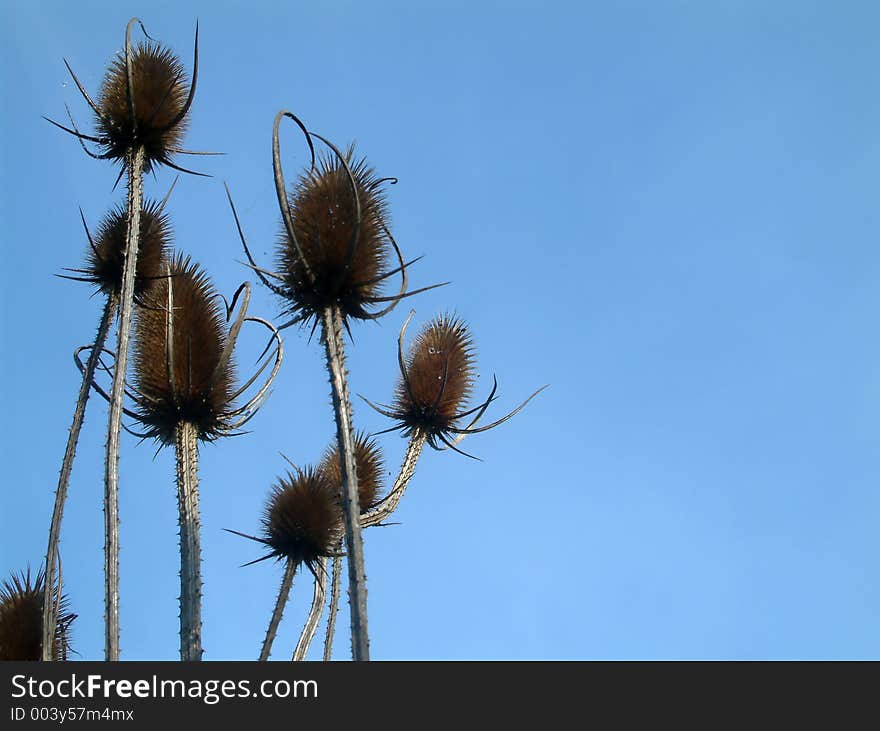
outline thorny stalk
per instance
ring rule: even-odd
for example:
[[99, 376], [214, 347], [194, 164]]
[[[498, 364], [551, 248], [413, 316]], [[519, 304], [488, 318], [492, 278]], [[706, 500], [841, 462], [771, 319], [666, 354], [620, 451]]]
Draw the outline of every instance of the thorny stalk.
[[341, 463], [342, 489], [341, 500], [344, 519], [346, 552], [348, 568], [352, 650], [352, 658], [356, 661], [369, 661], [369, 648], [363, 543], [361, 534], [355, 454], [355, 443], [346, 375], [342, 334], [342, 315], [337, 304], [324, 309], [322, 316], [322, 340], [325, 346], [337, 432], [337, 445]]
[[118, 480], [119, 444], [133, 304], [133, 299], [139, 239], [142, 198], [142, 182], [145, 152], [143, 146], [137, 145], [126, 153], [126, 168], [128, 173], [127, 226], [118, 331], [118, 342], [111, 394], [105, 467], [105, 491], [104, 506], [105, 528], [105, 661], [119, 661], [119, 541]]
[[277, 599], [261, 650], [259, 658], [260, 661], [267, 661], [271, 653], [271, 649], [292, 587], [294, 577], [297, 567], [297, 563], [288, 559], [285, 564], [285, 568]]
[[180, 600], [180, 656], [182, 661], [200, 661], [202, 657], [201, 628], [201, 589], [202, 585], [200, 567], [201, 560], [198, 479], [198, 452], [197, 431], [195, 425], [187, 422], [180, 422], [175, 431], [181, 567], [180, 576], [181, 591]]
[[69, 483], [92, 380], [117, 306], [117, 297], [111, 294], [106, 301], [97, 332], [84, 372], [75, 408], [59, 477], [47, 548], [42, 621], [42, 661], [51, 661], [53, 641], [57, 619], [57, 602], [53, 601], [53, 596], [62, 521]]
[[333, 559], [331, 573], [331, 588], [324, 648], [323, 660], [328, 663], [332, 658], [332, 652], [338, 609], [340, 590], [342, 562], [341, 551], [341, 542], [336, 549], [336, 554]]
[[291, 660], [296, 661], [305, 660], [312, 640], [317, 630], [323, 610], [326, 594], [327, 572], [327, 558], [323, 558], [316, 564], [313, 591], [313, 598], [309, 614]]

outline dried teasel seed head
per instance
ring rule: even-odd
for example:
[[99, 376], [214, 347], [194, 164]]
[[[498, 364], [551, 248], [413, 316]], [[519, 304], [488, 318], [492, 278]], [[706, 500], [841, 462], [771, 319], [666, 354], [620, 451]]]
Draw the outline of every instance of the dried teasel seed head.
[[442, 314], [424, 326], [412, 344], [406, 360], [407, 380], [401, 379], [396, 388], [394, 409], [399, 419], [411, 431], [419, 430], [429, 434], [438, 434], [453, 425], [461, 408], [471, 395], [475, 377], [474, 343], [466, 325], [460, 318]]
[[322, 557], [333, 555], [335, 548], [343, 533], [342, 513], [338, 495], [338, 487], [324, 470], [307, 467], [295, 476], [290, 473], [273, 487], [263, 518], [263, 542], [273, 551], [270, 555], [288, 559], [295, 563], [304, 563], [314, 570], [315, 562]]
[[[126, 244], [127, 214], [125, 206], [120, 204], [104, 217], [99, 225], [94, 241], [94, 247], [90, 246], [87, 252], [85, 278], [95, 284], [107, 295], [120, 293]], [[135, 296], [139, 298], [164, 276], [164, 264], [171, 240], [171, 224], [161, 201], [148, 201], [141, 209], [139, 247], [135, 283]]]
[[[229, 357], [218, 370], [227, 340], [224, 314], [218, 302], [218, 296], [203, 270], [188, 257], [177, 255], [170, 265], [170, 277], [159, 279], [136, 314], [133, 367], [135, 388], [138, 393], [138, 418], [147, 428], [147, 435], [173, 445], [176, 426], [183, 421], [195, 425], [200, 439], [209, 442], [218, 436], [229, 408], [235, 383], [234, 364]], [[173, 316], [170, 323], [173, 337], [167, 338], [169, 286], [173, 300]]]
[[[314, 170], [304, 173], [291, 189], [288, 198], [296, 238], [312, 274], [311, 279], [293, 241], [283, 228], [278, 253], [278, 267], [285, 280], [281, 288], [289, 314], [305, 321], [317, 315], [327, 306], [338, 305], [346, 318], [368, 319], [369, 298], [379, 296], [383, 281], [379, 278], [387, 271], [390, 242], [386, 229], [388, 217], [387, 205], [374, 169], [362, 158], [353, 163], [354, 149], [352, 145], [344, 155], [354, 177], [360, 209], [360, 225], [357, 227], [357, 205], [352, 184], [344, 165], [335, 155], [320, 157]], [[357, 243], [347, 271], [346, 267], [351, 244], [356, 235]]]
[[124, 52], [118, 53], [108, 68], [99, 93], [98, 104], [101, 114], [96, 118], [100, 134], [105, 140], [105, 155], [112, 159], [124, 159], [128, 149], [141, 144], [145, 152], [144, 171], [149, 172], [154, 164], [167, 163], [182, 139], [187, 125], [187, 116], [177, 119], [185, 107], [189, 92], [188, 75], [180, 58], [167, 48], [155, 42], [142, 42], [131, 48], [132, 90], [134, 121], [130, 115], [127, 74]]
[[[364, 433], [358, 433], [355, 439], [355, 458], [358, 481], [358, 498], [360, 510], [364, 512], [375, 505], [381, 491], [382, 475], [384, 467], [381, 451], [377, 442]], [[340, 460], [338, 446], [334, 445], [327, 449], [321, 463], [320, 467], [327, 475], [336, 488], [337, 492], [341, 492], [342, 481]]]
[[[32, 582], [30, 569], [26, 573], [14, 574], [0, 585], [0, 661], [40, 661], [42, 653], [42, 617], [44, 594], [44, 576], [41, 570]], [[51, 658], [55, 660], [66, 660], [70, 651], [69, 628], [76, 616], [69, 611], [69, 602], [63, 595], [60, 600]]]

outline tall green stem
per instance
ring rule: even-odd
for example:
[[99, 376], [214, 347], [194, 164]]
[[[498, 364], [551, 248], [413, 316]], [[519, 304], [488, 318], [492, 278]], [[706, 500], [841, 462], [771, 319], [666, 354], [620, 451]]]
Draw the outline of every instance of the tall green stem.
[[117, 296], [111, 294], [106, 301], [97, 332], [83, 375], [70, 429], [57, 487], [47, 549], [42, 622], [42, 661], [52, 661], [52, 649], [57, 619], [55, 615], [56, 571], [62, 519], [76, 450], [94, 375], [118, 302]]
[[140, 145], [129, 150], [126, 156], [128, 181], [126, 244], [122, 282], [116, 358], [111, 394], [105, 467], [105, 491], [104, 506], [105, 528], [105, 661], [119, 661], [119, 538], [118, 481], [119, 443], [133, 304], [134, 287], [137, 263], [142, 202], [142, 182], [144, 162], [144, 149]]
[[358, 488], [354, 445], [355, 443], [350, 402], [347, 386], [342, 333], [342, 316], [338, 307], [332, 306], [325, 309], [322, 315], [322, 340], [325, 346], [337, 431], [337, 440], [342, 480], [342, 493], [341, 498], [345, 528], [345, 540], [348, 569], [352, 647], [352, 656], [355, 661], [369, 661], [369, 647], [367, 613], [367, 596], [363, 546], [359, 516]]
[[192, 423], [180, 422], [175, 431], [181, 568], [180, 573], [180, 656], [182, 661], [200, 661], [202, 657], [201, 589], [202, 585], [200, 568], [201, 560], [199, 495], [198, 486], [198, 445], [196, 428]]

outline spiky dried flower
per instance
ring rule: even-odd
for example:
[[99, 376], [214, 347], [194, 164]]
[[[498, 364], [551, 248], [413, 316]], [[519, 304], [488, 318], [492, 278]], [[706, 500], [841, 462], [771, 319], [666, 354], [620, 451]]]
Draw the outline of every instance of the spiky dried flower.
[[152, 164], [168, 162], [174, 150], [179, 147], [187, 126], [186, 108], [189, 80], [183, 63], [170, 49], [154, 42], [140, 42], [131, 54], [133, 118], [130, 109], [126, 65], [124, 53], [119, 53], [110, 64], [101, 86], [98, 103], [101, 113], [96, 115], [97, 130], [106, 138], [105, 151], [110, 159], [122, 160], [129, 149], [140, 144], [145, 148], [145, 171], [149, 172]]
[[[338, 305], [346, 318], [369, 319], [370, 300], [380, 295], [390, 251], [390, 242], [387, 232], [387, 204], [374, 170], [363, 157], [354, 163], [352, 146], [344, 155], [355, 183], [353, 191], [352, 181], [341, 159], [329, 154], [320, 157], [315, 168], [303, 173], [287, 194], [297, 242], [291, 238], [283, 224], [277, 256], [278, 269], [284, 280], [280, 288], [289, 316], [305, 321], [317, 316], [329, 305]], [[350, 255], [353, 240], [357, 244]]]
[[[103, 294], [119, 296], [121, 292], [127, 233], [127, 213], [124, 204], [118, 204], [101, 220], [94, 240], [86, 225], [86, 232], [89, 242], [85, 267], [80, 269], [70, 269], [80, 275], [70, 278], [96, 285]], [[134, 288], [134, 296], [138, 299], [163, 276], [164, 264], [171, 240], [171, 224], [168, 216], [164, 211], [165, 201], [148, 201], [141, 210], [139, 247]]]
[[[546, 386], [536, 391], [514, 410], [493, 423], [479, 427], [475, 426], [496, 396], [497, 380], [493, 379], [493, 387], [487, 399], [473, 408], [462, 410], [471, 396], [476, 375], [473, 338], [462, 318], [446, 314], [439, 316], [425, 325], [419, 333], [405, 358], [402, 350], [407, 326], [414, 313], [412, 311], [401, 329], [398, 339], [398, 360], [401, 377], [395, 390], [395, 399], [392, 405], [377, 405], [364, 399], [374, 409], [398, 423], [386, 431], [401, 430], [406, 437], [422, 436], [433, 449], [449, 448], [471, 457], [454, 446], [466, 435], [486, 431], [506, 421], [517, 413]], [[472, 417], [466, 426], [461, 426], [461, 420]]]
[[319, 559], [333, 555], [343, 532], [342, 514], [338, 493], [338, 486], [322, 468], [307, 467], [296, 474], [289, 473], [273, 486], [262, 519], [262, 535], [254, 539], [269, 547], [269, 553], [260, 560], [271, 558], [285, 558], [296, 564], [304, 563], [314, 572]]
[[[29, 568], [26, 573], [13, 574], [0, 585], [0, 661], [37, 661], [41, 660], [42, 634], [42, 621], [44, 594], [44, 576], [41, 569], [33, 580]], [[70, 625], [77, 616], [70, 612], [68, 599], [63, 595], [59, 602], [51, 658], [55, 660], [66, 660], [70, 649], [69, 635]]]
[[[151, 39], [132, 46], [130, 37], [133, 24], [141, 22], [133, 17], [126, 26], [124, 49], [111, 61], [101, 85], [97, 103], [92, 99], [66, 61], [66, 65], [77, 87], [95, 115], [96, 135], [87, 135], [80, 132], [71, 116], [72, 129], [47, 118], [50, 122], [78, 138], [89, 156], [123, 162], [128, 153], [138, 147], [144, 150], [143, 171], [150, 172], [156, 164], [162, 164], [184, 172], [191, 172], [172, 163], [172, 156], [177, 153], [196, 154], [179, 148], [188, 124], [188, 114], [194, 97], [198, 72], [198, 23], [195, 35], [193, 70], [191, 81], [180, 58], [166, 47]], [[99, 145], [102, 151], [96, 155], [85, 147], [86, 141]]]
[[[226, 349], [225, 317], [218, 301], [219, 297], [204, 271], [187, 256], [177, 255], [170, 266], [169, 277], [159, 280], [150, 292], [148, 300], [137, 312], [133, 364], [138, 418], [147, 428], [147, 435], [167, 444], [174, 444], [175, 427], [181, 422], [195, 424], [200, 440], [211, 441], [222, 433], [234, 392], [235, 370], [231, 355]], [[170, 299], [173, 309], [169, 316], [168, 303]]]
[[[358, 494], [360, 511], [363, 512], [376, 505], [381, 489], [384, 466], [381, 451], [377, 442], [364, 433], [358, 433], [355, 438], [355, 457], [358, 482]], [[338, 446], [328, 447], [320, 464], [320, 468], [326, 473], [333, 484], [337, 486], [337, 490], [341, 491], [342, 479]]]

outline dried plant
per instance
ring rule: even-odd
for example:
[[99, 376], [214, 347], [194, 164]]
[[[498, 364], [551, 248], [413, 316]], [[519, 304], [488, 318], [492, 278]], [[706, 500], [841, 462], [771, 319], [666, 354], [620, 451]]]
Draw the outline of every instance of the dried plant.
[[[125, 175], [128, 181], [126, 242], [121, 291], [115, 375], [111, 391], [105, 470], [105, 659], [119, 660], [119, 565], [118, 476], [119, 437], [121, 424], [136, 271], [138, 256], [143, 173], [160, 164], [191, 173], [171, 162], [173, 154], [187, 152], [179, 147], [195, 92], [198, 69], [198, 25], [196, 31], [192, 80], [188, 91], [182, 62], [169, 50], [154, 42], [132, 48], [131, 29], [136, 22], [149, 38], [140, 19], [132, 18], [126, 26], [124, 49], [111, 63], [105, 75], [97, 104], [93, 100], [65, 61], [77, 87], [96, 117], [98, 130], [96, 135], [81, 134], [71, 116], [72, 129], [53, 121], [49, 121], [75, 136], [90, 157], [123, 163], [116, 183]], [[101, 151], [97, 154], [86, 147], [86, 142], [99, 144]]]
[[[346, 553], [348, 557], [353, 659], [369, 660], [369, 648], [363, 546], [359, 521], [358, 482], [354, 452], [354, 437], [342, 331], [349, 328], [350, 320], [378, 319], [392, 310], [401, 299], [443, 284], [407, 292], [407, 268], [416, 260], [406, 263], [387, 225], [387, 207], [381, 191], [382, 182], [396, 182], [394, 178], [378, 178], [363, 158], [355, 163], [353, 147], [345, 155], [328, 139], [310, 131], [289, 111], [278, 112], [273, 125], [273, 169], [283, 228], [277, 259], [281, 272], [268, 271], [258, 266], [250, 254], [230, 195], [230, 201], [248, 261], [263, 283], [281, 298], [290, 320], [281, 327], [311, 322], [313, 331], [320, 325], [331, 387], [342, 478]], [[285, 116], [295, 122], [304, 134], [312, 156], [310, 169], [288, 191], [281, 166], [279, 124]], [[401, 287], [397, 295], [381, 296], [381, 284], [396, 274], [401, 274]], [[323, 143], [332, 153], [316, 162], [313, 138]], [[399, 266], [389, 269], [390, 245], [396, 256]], [[375, 312], [372, 307], [383, 304], [387, 306]]]
[[[272, 558], [287, 561], [285, 571], [259, 659], [267, 660], [291, 590], [295, 570], [304, 563], [314, 576], [312, 605], [293, 655], [295, 661], [304, 659], [319, 624], [326, 597], [327, 559], [334, 558], [334, 566], [342, 554], [343, 520], [340, 500], [342, 481], [338, 448], [333, 444], [326, 449], [318, 468], [301, 469], [291, 462], [294, 472], [290, 472], [273, 487], [262, 519], [262, 536], [255, 536], [232, 530], [230, 532], [265, 545], [269, 550], [265, 555], [246, 565]], [[383, 462], [378, 445], [364, 433], [356, 436], [355, 457], [359, 476], [359, 498], [364, 505], [374, 505], [381, 489]], [[331, 623], [335, 621], [338, 598], [338, 569], [334, 577], [337, 599], [331, 603]]]
[[[126, 209], [118, 205], [100, 223], [96, 239], [92, 237], [81, 210], [81, 216], [89, 246], [86, 252], [86, 262], [83, 268], [67, 269], [76, 275], [58, 275], [66, 278], [90, 283], [106, 296], [106, 301], [80, 387], [57, 486], [46, 557], [46, 571], [43, 630], [44, 661], [49, 659], [50, 640], [55, 625], [54, 606], [49, 595], [55, 583], [56, 562], [65, 502], [88, 397], [100, 353], [103, 349], [113, 316], [117, 313], [120, 296], [126, 240]], [[162, 275], [165, 257], [171, 238], [170, 224], [164, 209], [174, 185], [161, 202], [147, 202], [141, 212], [140, 224], [141, 253], [137, 265], [134, 289], [135, 297], [142, 297]]]
[[39, 571], [33, 581], [29, 568], [26, 573], [14, 574], [0, 585], [0, 661], [12, 661], [67, 660], [70, 649], [70, 626], [77, 616], [70, 611], [68, 598], [61, 594], [60, 581], [50, 587], [49, 599], [55, 606], [53, 630], [45, 654], [43, 650], [42, 623], [43, 619], [43, 605], [47, 594], [44, 589], [46, 583], [44, 573]]
[[409, 438], [409, 445], [397, 478], [389, 494], [373, 508], [362, 516], [362, 524], [366, 527], [376, 525], [387, 519], [399, 503], [413, 474], [425, 443], [437, 450], [451, 449], [465, 456], [477, 459], [456, 446], [465, 436], [486, 431], [502, 424], [514, 416], [532, 399], [548, 386], [543, 386], [505, 416], [487, 425], [476, 426], [496, 397], [498, 385], [494, 376], [492, 389], [486, 400], [471, 408], [465, 408], [472, 391], [476, 372], [474, 360], [474, 344], [468, 328], [460, 318], [443, 314], [426, 324], [416, 338], [406, 358], [404, 354], [404, 341], [407, 327], [414, 313], [410, 312], [398, 335], [398, 360], [400, 379], [395, 390], [395, 399], [393, 405], [377, 405], [361, 396], [372, 408], [397, 423], [383, 432], [400, 431]]
[[303, 564], [313, 573], [317, 582], [326, 572], [324, 563], [326, 558], [335, 555], [344, 528], [339, 500], [338, 486], [321, 467], [300, 469], [295, 466], [295, 473], [289, 472], [273, 486], [264, 511], [261, 536], [255, 536], [229, 529], [230, 532], [260, 543], [268, 549], [266, 554], [244, 565], [248, 565], [269, 559], [285, 560], [285, 569], [279, 591], [259, 657], [262, 662], [268, 659], [291, 589], [296, 570]]
[[[224, 436], [234, 435], [256, 414], [278, 372], [283, 358], [283, 349], [277, 329], [263, 318], [247, 316], [251, 286], [246, 282], [236, 292], [224, 313], [218, 303], [219, 297], [202, 269], [180, 254], [168, 265], [167, 273], [149, 293], [137, 314], [134, 353], [134, 382], [127, 391], [135, 407], [124, 412], [139, 421], [145, 431], [131, 432], [143, 439], [155, 439], [162, 445], [175, 446], [181, 552], [181, 660], [201, 660], [201, 562], [198, 468], [198, 441], [210, 442]], [[232, 355], [240, 330], [245, 322], [259, 323], [271, 332], [275, 347], [266, 351], [255, 373], [237, 389]], [[254, 384], [271, 362], [274, 367], [253, 396], [242, 407], [235, 404]], [[96, 383], [95, 387], [108, 401], [110, 397]], [[233, 321], [227, 333], [225, 322]], [[102, 362], [104, 371], [113, 370]]]

